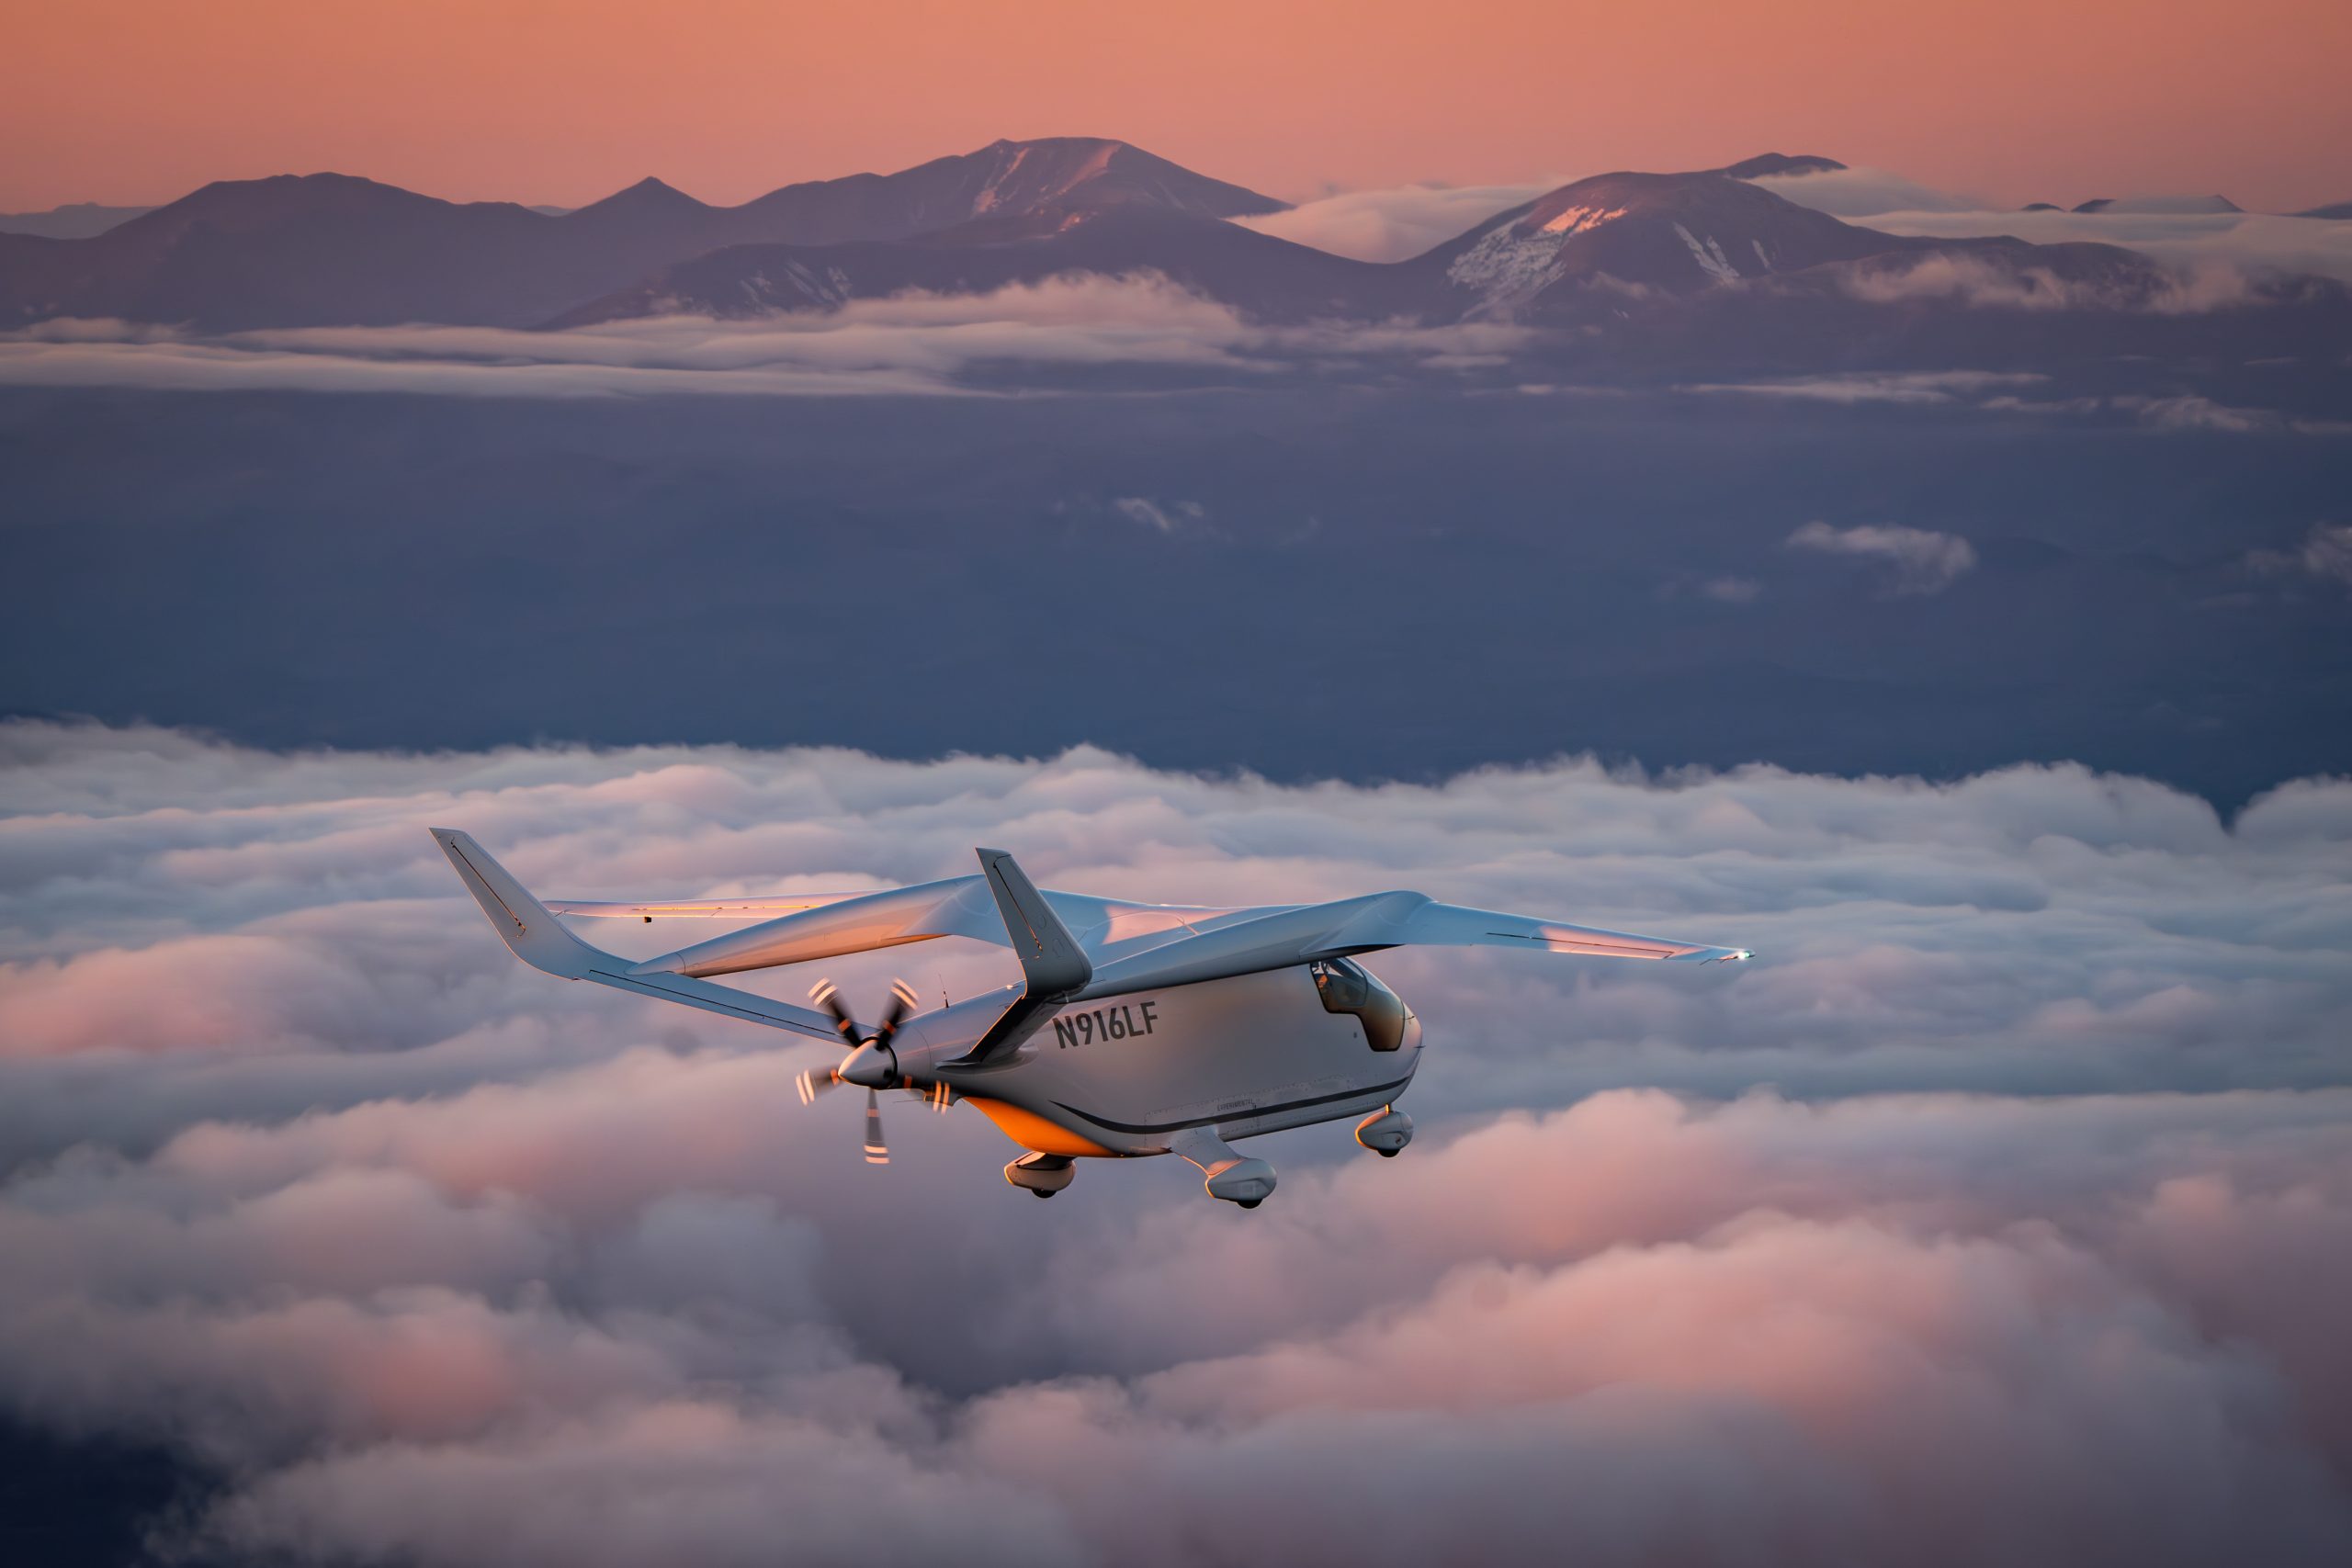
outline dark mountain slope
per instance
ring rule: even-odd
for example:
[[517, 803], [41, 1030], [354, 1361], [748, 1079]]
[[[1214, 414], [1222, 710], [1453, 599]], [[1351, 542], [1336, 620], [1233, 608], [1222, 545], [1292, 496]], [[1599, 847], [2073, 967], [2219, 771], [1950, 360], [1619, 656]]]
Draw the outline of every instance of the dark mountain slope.
[[830, 308], [911, 290], [943, 294], [978, 293], [1069, 274], [1110, 276], [1153, 274], [1265, 321], [1414, 315], [1425, 303], [1413, 278], [1390, 266], [1351, 260], [1215, 220], [1132, 205], [1092, 214], [1040, 215], [1030, 220], [977, 223], [917, 240], [817, 246], [756, 245], [732, 247], [663, 269], [636, 285], [564, 313], [548, 324], [558, 328], [651, 315], [690, 314], [733, 318]]
[[625, 287], [664, 266], [731, 244], [897, 239], [986, 216], [1021, 215], [1050, 203], [1070, 212], [1160, 209], [1207, 217], [1272, 211], [1279, 202], [1192, 173], [1125, 144], [1090, 138], [1002, 143], [899, 173], [792, 186], [738, 208], [713, 208], [650, 178], [586, 208], [553, 216], [509, 203], [455, 204], [353, 176], [332, 174], [217, 183], [90, 239], [46, 242], [0, 234], [0, 324], [65, 315], [187, 323], [206, 329], [422, 321], [524, 326]]

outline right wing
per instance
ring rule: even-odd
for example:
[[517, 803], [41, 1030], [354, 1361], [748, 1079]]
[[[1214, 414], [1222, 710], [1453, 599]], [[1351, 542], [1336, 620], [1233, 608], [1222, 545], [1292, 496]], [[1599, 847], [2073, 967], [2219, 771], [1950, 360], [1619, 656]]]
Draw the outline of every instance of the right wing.
[[1262, 911], [1098, 967], [1087, 996], [1183, 984], [1408, 945], [1489, 945], [1561, 953], [1673, 961], [1725, 962], [1747, 959], [1747, 951], [1592, 928], [1545, 919], [1440, 904], [1415, 891], [1392, 891], [1323, 904]]

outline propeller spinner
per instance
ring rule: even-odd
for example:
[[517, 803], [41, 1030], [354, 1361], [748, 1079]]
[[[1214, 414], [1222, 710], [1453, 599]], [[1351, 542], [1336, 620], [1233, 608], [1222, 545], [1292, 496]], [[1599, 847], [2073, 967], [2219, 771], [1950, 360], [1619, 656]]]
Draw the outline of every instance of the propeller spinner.
[[[880, 1121], [877, 1089], [904, 1083], [890, 1043], [902, 1021], [918, 1004], [917, 996], [903, 980], [894, 981], [883, 1019], [871, 1034], [862, 1034], [830, 980], [820, 979], [811, 992], [811, 999], [831, 1016], [849, 1053], [838, 1066], [827, 1071], [803, 1070], [797, 1083], [804, 1105], [843, 1083], [866, 1089], [865, 1157], [869, 1165], [888, 1165], [888, 1153]], [[935, 1090], [929, 1096], [938, 1110], [945, 1110], [944, 1096]]]

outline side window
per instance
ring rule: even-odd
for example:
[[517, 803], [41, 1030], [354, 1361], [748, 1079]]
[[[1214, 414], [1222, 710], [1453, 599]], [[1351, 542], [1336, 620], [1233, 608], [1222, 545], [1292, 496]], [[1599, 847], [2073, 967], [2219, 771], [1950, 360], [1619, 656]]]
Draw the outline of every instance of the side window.
[[1356, 1015], [1363, 1029], [1367, 1042], [1374, 1051], [1390, 1052], [1398, 1049], [1404, 1038], [1408, 1013], [1401, 998], [1368, 973], [1346, 958], [1315, 962], [1310, 967], [1323, 1006], [1329, 1013]]
[[1327, 1011], [1334, 1013], [1358, 1013], [1365, 1004], [1370, 995], [1369, 976], [1358, 966], [1343, 959], [1319, 962], [1311, 966], [1322, 1003]]

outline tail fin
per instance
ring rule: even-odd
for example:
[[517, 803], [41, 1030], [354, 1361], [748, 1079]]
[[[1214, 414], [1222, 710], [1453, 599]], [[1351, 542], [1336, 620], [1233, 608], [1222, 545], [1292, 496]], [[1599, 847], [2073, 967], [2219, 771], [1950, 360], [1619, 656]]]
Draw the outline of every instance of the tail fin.
[[1057, 998], [1084, 987], [1092, 977], [1092, 965], [1086, 953], [1008, 852], [980, 848], [976, 852], [1025, 976], [1027, 995], [1036, 999]]
[[429, 829], [507, 946], [525, 962], [539, 969], [567, 978], [583, 978], [598, 958], [608, 957], [568, 931], [548, 909], [463, 830], [435, 828]]
[[1087, 954], [1008, 852], [981, 848], [975, 852], [1024, 975], [1024, 987], [968, 1052], [944, 1066], [984, 1067], [1010, 1057], [1065, 998], [1082, 989], [1092, 978], [1092, 964]]

